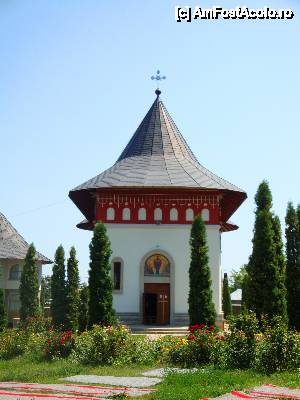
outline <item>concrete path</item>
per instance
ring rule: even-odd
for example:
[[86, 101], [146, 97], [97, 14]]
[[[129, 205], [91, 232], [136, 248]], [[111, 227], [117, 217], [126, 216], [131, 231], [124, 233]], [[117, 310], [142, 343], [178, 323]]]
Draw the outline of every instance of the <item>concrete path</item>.
[[120, 386], [138, 388], [144, 388], [156, 385], [163, 380], [158, 378], [138, 377], [119, 377], [109, 376], [87, 375], [75, 375], [77, 376], [66, 377], [61, 380], [72, 382], [76, 382], [96, 384], [104, 384], [116, 386]]
[[[268, 384], [248, 390], [242, 391], [233, 391], [229, 393], [225, 394], [212, 400], [232, 400], [251, 399], [262, 400], [279, 399], [286, 398], [300, 400], [300, 389], [294, 389], [272, 385], [271, 384]], [[208, 400], [206, 397], [201, 400]]]
[[170, 368], [159, 368], [161, 369], [157, 369], [146, 371], [143, 373], [142, 374], [143, 376], [152, 377], [157, 377], [164, 378], [168, 373], [173, 372], [182, 374], [185, 373], [194, 373], [200, 371], [202, 372], [202, 370], [198, 370], [197, 368], [190, 369]]
[[131, 397], [143, 396], [151, 393], [155, 391], [154, 389], [129, 388], [123, 387], [106, 387], [87, 385], [63, 384], [45, 384], [29, 383], [7, 382], [0, 382], [0, 396], [1, 392], [6, 395], [9, 390], [9, 394], [15, 394], [16, 391], [22, 393], [19, 397], [37, 397], [54, 398], [58, 397], [62, 398], [66, 397], [79, 398], [81, 399], [86, 398], [93, 399], [97, 398], [98, 399], [123, 393]]

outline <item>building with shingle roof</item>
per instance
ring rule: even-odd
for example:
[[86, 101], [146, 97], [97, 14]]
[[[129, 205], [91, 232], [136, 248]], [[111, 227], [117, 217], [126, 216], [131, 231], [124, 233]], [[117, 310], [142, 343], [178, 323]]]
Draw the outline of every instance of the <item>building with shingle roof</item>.
[[[12, 225], [4, 215], [0, 211], [0, 288], [4, 289], [6, 305], [7, 305], [8, 315], [10, 320], [13, 318], [18, 316], [20, 304], [19, 297], [19, 288], [21, 275], [24, 262], [29, 245], [25, 240]], [[53, 262], [37, 251], [37, 266], [39, 275], [39, 279], [41, 279], [42, 267], [43, 264], [50, 264]]]
[[247, 197], [243, 190], [216, 175], [201, 165], [188, 145], [167, 110], [160, 97], [161, 91], [156, 89], [156, 97], [152, 105], [127, 145], [114, 165], [98, 175], [70, 191], [69, 196], [86, 218], [76, 226], [82, 229], [93, 229], [95, 222], [102, 220], [106, 225], [112, 246], [112, 274], [114, 285], [114, 305], [120, 318], [126, 322], [130, 321], [159, 324], [188, 322], [187, 303], [189, 286], [188, 275], [190, 251], [189, 246], [190, 227], [195, 215], [201, 213], [206, 224], [213, 286], [213, 296], [219, 319], [222, 320], [221, 295], [221, 276], [220, 247], [221, 233], [239, 228], [228, 220]]

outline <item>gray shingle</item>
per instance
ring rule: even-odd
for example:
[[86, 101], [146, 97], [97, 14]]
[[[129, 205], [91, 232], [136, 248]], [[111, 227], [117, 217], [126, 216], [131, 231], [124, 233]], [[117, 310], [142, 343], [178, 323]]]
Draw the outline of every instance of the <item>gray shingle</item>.
[[184, 139], [158, 95], [154, 102], [143, 120], [116, 162], [112, 167], [70, 191], [69, 196], [84, 214], [90, 218], [93, 213], [93, 200], [91, 192], [99, 188], [138, 187], [144, 188], [155, 187], [213, 189], [238, 192], [244, 200], [247, 196], [242, 190], [214, 174], [200, 164]]
[[[24, 239], [11, 224], [4, 215], [0, 212], [0, 259], [9, 259], [24, 260], [28, 249], [29, 245]], [[40, 253], [37, 252], [37, 259], [43, 264], [49, 264], [53, 262]]]

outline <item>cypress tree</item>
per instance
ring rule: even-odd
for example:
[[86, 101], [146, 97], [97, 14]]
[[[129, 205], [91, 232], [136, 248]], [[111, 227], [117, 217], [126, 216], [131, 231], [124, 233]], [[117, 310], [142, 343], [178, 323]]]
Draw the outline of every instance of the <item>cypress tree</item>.
[[299, 206], [297, 212], [291, 202], [288, 202], [286, 217], [285, 219], [286, 225], [285, 233], [286, 237], [286, 256], [287, 260], [286, 269], [287, 301], [288, 317], [290, 327], [300, 330], [300, 232], [299, 216], [300, 215]]
[[88, 287], [86, 284], [82, 284], [80, 290], [80, 295], [79, 314], [79, 331], [82, 332], [86, 330], [87, 329], [88, 321], [88, 308], [89, 292]]
[[189, 271], [189, 280], [190, 284], [188, 301], [190, 322], [191, 325], [204, 323], [205, 324], [215, 325], [216, 313], [212, 298], [211, 281], [208, 254], [208, 248], [206, 238], [206, 230], [204, 222], [203, 222], [200, 214], [194, 220], [192, 225], [190, 239], [191, 255], [191, 259]]
[[55, 328], [64, 329], [65, 318], [66, 304], [66, 296], [65, 273], [65, 255], [64, 250], [61, 244], [57, 249], [55, 255], [55, 261], [52, 272], [51, 285], [51, 308], [52, 322]]
[[105, 227], [103, 223], [96, 223], [92, 240], [89, 247], [90, 247], [89, 291], [88, 316], [88, 326], [91, 328], [94, 324], [107, 325], [113, 324], [115, 321], [115, 312], [113, 308], [112, 283], [111, 274], [111, 268], [109, 260], [111, 253], [110, 242]]
[[76, 251], [73, 246], [70, 251], [70, 255], [67, 264], [67, 272], [66, 295], [66, 313], [65, 328], [74, 332], [78, 329], [79, 307], [79, 280], [78, 261], [76, 258]]
[[255, 199], [257, 207], [255, 214], [254, 236], [252, 241], [253, 247], [247, 268], [248, 275], [247, 286], [247, 308], [255, 312], [259, 318], [263, 315], [271, 317], [275, 315], [285, 315], [285, 310], [284, 291], [282, 287], [281, 268], [280, 261], [278, 255], [280, 252], [280, 244], [275, 242], [276, 233], [275, 235], [274, 227], [277, 223], [271, 211], [272, 203], [272, 196], [267, 182], [263, 181], [259, 186]]
[[232, 314], [232, 306], [230, 292], [229, 286], [227, 273], [224, 273], [223, 285], [222, 296], [222, 301], [223, 307], [224, 317], [226, 320], [228, 316]]
[[0, 288], [0, 332], [2, 332], [7, 326], [7, 317], [5, 308], [4, 293], [3, 289]]
[[282, 239], [282, 233], [280, 221], [278, 215], [273, 215], [273, 224], [274, 240], [278, 272], [279, 273], [278, 280], [279, 278], [278, 285], [278, 300], [277, 307], [279, 308], [274, 310], [274, 313], [281, 316], [283, 320], [287, 320], [287, 301], [286, 296], [287, 298], [286, 283], [286, 263], [284, 251], [284, 247]]
[[28, 317], [36, 317], [40, 315], [39, 300], [39, 289], [38, 272], [38, 268], [36, 262], [36, 252], [35, 248], [33, 244], [31, 244], [28, 249], [25, 259], [25, 261], [22, 272], [21, 277], [19, 290], [20, 294], [20, 300], [21, 304], [20, 311], [20, 318], [21, 322], [25, 322]]

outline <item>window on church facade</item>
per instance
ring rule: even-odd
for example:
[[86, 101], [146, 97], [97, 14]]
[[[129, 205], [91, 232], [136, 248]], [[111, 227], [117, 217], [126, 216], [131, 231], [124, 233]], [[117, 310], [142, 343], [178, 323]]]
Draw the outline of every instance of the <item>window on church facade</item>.
[[176, 208], [172, 208], [170, 211], [170, 221], [177, 221], [178, 219], [178, 210]]
[[17, 280], [17, 281], [21, 279], [22, 269], [23, 268], [19, 265], [15, 265], [11, 267], [9, 273], [9, 279], [12, 280]]
[[131, 216], [131, 212], [129, 208], [124, 208], [122, 212], [122, 219], [126, 221], [130, 220]]
[[207, 222], [207, 220], [208, 222], [210, 217], [209, 213], [209, 210], [207, 209], [203, 209], [201, 213], [201, 214], [203, 221]]
[[141, 221], [145, 221], [146, 219], [146, 209], [144, 208], [140, 208], [138, 211], [138, 220]]
[[156, 208], [154, 211], [154, 220], [157, 221], [161, 221], [162, 219], [162, 212], [161, 208]]
[[187, 209], [186, 210], [186, 221], [193, 221], [194, 217], [194, 213], [193, 209], [189, 208]]
[[147, 258], [145, 262], [144, 269], [144, 275], [147, 276], [152, 276], [169, 277], [170, 275], [170, 263], [168, 259], [164, 256], [160, 254], [154, 254]]
[[122, 263], [119, 259], [118, 261], [113, 261], [112, 266], [112, 274], [113, 286], [113, 290], [117, 291], [121, 291], [122, 289], [122, 278], [123, 280], [122, 273]]
[[107, 213], [106, 218], [108, 221], [116, 219], [115, 218], [115, 212], [114, 208], [110, 207], [107, 209]]

